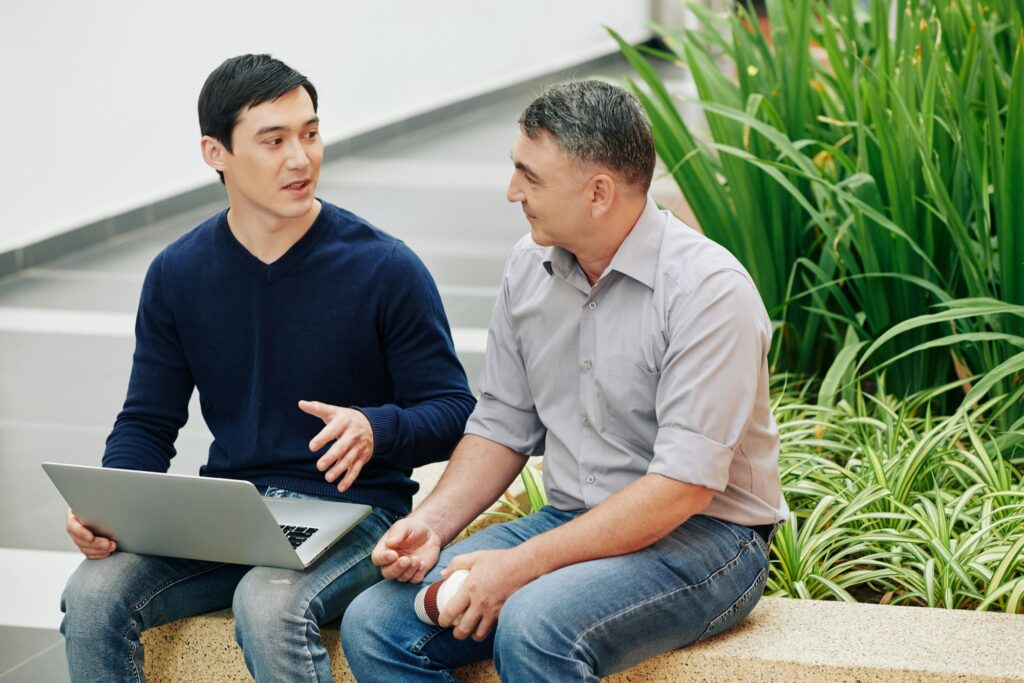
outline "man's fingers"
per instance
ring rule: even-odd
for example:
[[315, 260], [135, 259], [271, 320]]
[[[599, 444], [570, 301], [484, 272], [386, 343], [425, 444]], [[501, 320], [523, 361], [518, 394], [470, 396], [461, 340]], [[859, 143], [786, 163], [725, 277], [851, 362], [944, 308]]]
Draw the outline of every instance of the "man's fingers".
[[413, 527], [403, 520], [392, 526], [385, 536], [384, 541], [389, 548], [399, 548], [411, 541], [414, 531]]
[[73, 540], [80, 551], [87, 559], [101, 559], [110, 555], [116, 550], [116, 543], [108, 539], [102, 538], [97, 538], [95, 542], [87, 543], [80, 542], [73, 538]]
[[494, 626], [494, 619], [489, 616], [484, 616], [480, 621], [473, 633], [472, 638], [476, 641], [481, 642], [487, 638]]
[[92, 560], [98, 560], [103, 559], [107, 557], [111, 554], [111, 551], [96, 551], [84, 552], [83, 553], [87, 559]]
[[381, 567], [381, 576], [390, 581], [396, 580], [404, 569], [404, 566], [400, 565], [401, 558], [398, 558], [398, 560], [385, 565]]
[[330, 406], [318, 401], [313, 401], [299, 400], [298, 405], [299, 409], [306, 413], [325, 420], [329, 420], [333, 412]]
[[[333, 440], [341, 438], [344, 431], [344, 425], [339, 425], [336, 421], [330, 420], [325, 426], [309, 443], [309, 448], [312, 453], [318, 451]], [[322, 470], [326, 469], [326, 465], [321, 468], [320, 466], [327, 454], [326, 452], [318, 462], [318, 468]]]
[[317, 464], [319, 470], [321, 463], [326, 463], [330, 465], [330, 468], [325, 467], [320, 471], [325, 471], [325, 478], [328, 482], [332, 482], [339, 478], [351, 465], [355, 458], [355, 454], [352, 448], [351, 440], [344, 437], [342, 437], [320, 458]]
[[422, 564], [417, 558], [407, 558], [410, 560], [408, 565], [404, 571], [396, 577], [396, 580], [400, 582], [409, 582], [415, 575], [419, 571]]
[[81, 539], [86, 542], [91, 542], [94, 536], [91, 531], [85, 527], [70, 508], [66, 515], [67, 522], [66, 529], [68, 534], [74, 539]]
[[80, 541], [87, 544], [94, 542], [95, 536], [91, 531], [79, 522], [74, 522], [68, 526], [68, 532], [72, 539], [77, 543]]
[[348, 470], [346, 475], [338, 485], [337, 488], [339, 492], [343, 492], [352, 486], [360, 473], [363, 465], [357, 460]]
[[460, 569], [471, 569], [476, 561], [476, 553], [465, 553], [467, 554], [458, 555], [454, 557], [446, 568], [442, 572], [442, 577], [447, 578], [453, 572]]
[[422, 582], [425, 575], [430, 569], [433, 565], [428, 565], [425, 563], [421, 563], [421, 567], [416, 573], [408, 582], [417, 584]]
[[112, 551], [117, 545], [109, 539], [101, 537], [96, 537], [87, 541], [77, 537], [72, 537], [73, 542], [82, 550], [91, 550]]
[[371, 561], [377, 566], [383, 567], [397, 561], [399, 557], [397, 552], [389, 548], [382, 548], [378, 546], [371, 555]]
[[461, 640], [465, 640], [474, 632], [482, 617], [477, 607], [471, 604], [463, 612], [455, 614], [451, 619], [450, 625], [453, 627], [453, 634], [456, 639]]
[[453, 621], [460, 616], [460, 627], [464, 622], [467, 615], [463, 613], [472, 611], [468, 592], [464, 584], [448, 601], [438, 617], [438, 624], [443, 627], [448, 627], [453, 625]]

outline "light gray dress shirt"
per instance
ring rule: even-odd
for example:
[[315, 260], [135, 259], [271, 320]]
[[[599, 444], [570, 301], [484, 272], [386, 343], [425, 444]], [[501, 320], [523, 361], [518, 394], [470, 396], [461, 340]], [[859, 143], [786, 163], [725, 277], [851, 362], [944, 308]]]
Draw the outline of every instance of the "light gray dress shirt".
[[519, 241], [508, 260], [490, 326], [479, 400], [465, 430], [527, 455], [544, 454], [544, 481], [550, 504], [562, 509], [590, 509], [644, 474], [654, 473], [712, 489], [717, 493], [703, 514], [746, 525], [772, 524], [789, 516], [778, 474], [779, 435], [769, 402], [767, 355], [771, 338], [771, 323], [756, 288], [742, 265], [725, 249], [693, 230], [649, 201], [598, 282], [591, 286], [574, 256], [561, 248], [540, 248], [528, 235]]

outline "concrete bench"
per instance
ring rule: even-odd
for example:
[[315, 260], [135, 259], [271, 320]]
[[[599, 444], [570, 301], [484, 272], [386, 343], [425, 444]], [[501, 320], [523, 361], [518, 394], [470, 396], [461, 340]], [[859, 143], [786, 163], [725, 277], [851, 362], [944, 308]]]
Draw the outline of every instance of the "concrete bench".
[[[934, 609], [765, 598], [740, 626], [716, 638], [688, 648], [667, 653], [606, 679], [616, 683], [675, 683], [681, 681], [836, 681], [922, 683], [957, 681], [992, 683], [999, 681], [1024, 681], [1024, 616]], [[176, 683], [180, 681], [251, 681], [233, 636], [233, 621], [229, 610], [225, 610], [169, 624], [143, 633], [147, 678], [154, 683]], [[336, 681], [354, 681], [340, 649], [338, 628], [323, 630]], [[455, 674], [466, 683], [498, 683], [497, 675], [489, 661], [460, 669]]]

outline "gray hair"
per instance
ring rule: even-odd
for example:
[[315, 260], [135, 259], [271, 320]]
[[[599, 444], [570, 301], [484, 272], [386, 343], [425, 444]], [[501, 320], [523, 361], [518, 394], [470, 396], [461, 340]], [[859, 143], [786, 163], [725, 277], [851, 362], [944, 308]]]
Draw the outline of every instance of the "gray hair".
[[600, 164], [623, 175], [629, 183], [645, 192], [649, 189], [655, 165], [655, 151], [650, 125], [640, 105], [634, 96], [622, 88], [602, 81], [588, 80], [567, 83], [548, 88], [525, 109], [518, 121], [522, 131], [534, 141], [544, 132], [550, 134], [564, 154], [574, 159]]

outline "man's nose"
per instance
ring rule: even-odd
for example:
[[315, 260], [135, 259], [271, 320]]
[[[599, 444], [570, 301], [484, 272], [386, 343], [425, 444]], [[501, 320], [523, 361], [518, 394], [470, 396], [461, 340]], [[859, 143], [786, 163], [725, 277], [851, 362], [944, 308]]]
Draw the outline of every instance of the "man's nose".
[[307, 151], [299, 140], [294, 140], [288, 143], [287, 156], [287, 160], [288, 168], [293, 169], [301, 169], [310, 166], [310, 160], [308, 156]]
[[520, 202], [526, 199], [514, 176], [509, 182], [506, 193], [506, 199], [510, 202]]

